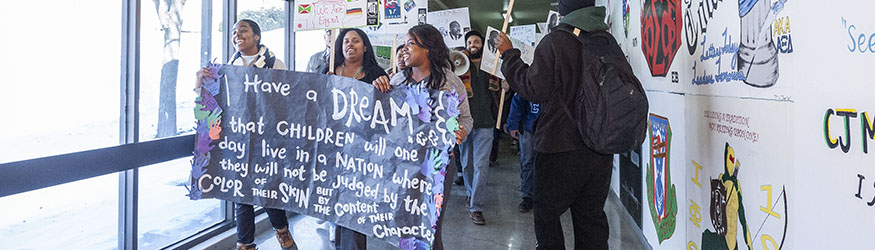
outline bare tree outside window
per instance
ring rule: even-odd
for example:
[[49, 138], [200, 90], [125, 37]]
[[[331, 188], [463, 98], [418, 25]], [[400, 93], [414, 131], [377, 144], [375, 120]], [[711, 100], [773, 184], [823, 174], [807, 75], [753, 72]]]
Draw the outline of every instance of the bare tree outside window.
[[154, 0], [156, 12], [160, 21], [164, 36], [163, 55], [160, 83], [159, 106], [158, 111], [157, 138], [165, 137], [175, 135], [177, 130], [176, 113], [176, 94], [178, 69], [179, 65], [179, 48], [181, 36], [182, 18], [181, 13], [186, 0]]

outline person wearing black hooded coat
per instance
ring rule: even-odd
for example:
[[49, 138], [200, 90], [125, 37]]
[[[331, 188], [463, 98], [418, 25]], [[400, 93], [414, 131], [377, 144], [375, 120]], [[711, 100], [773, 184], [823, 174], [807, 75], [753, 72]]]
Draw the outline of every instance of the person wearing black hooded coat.
[[[536, 48], [533, 62], [529, 66], [521, 60], [521, 52], [513, 47], [505, 34], [500, 35], [497, 43], [504, 62], [501, 68], [511, 88], [524, 98], [541, 105], [542, 112], [535, 122], [534, 141], [535, 157], [534, 190], [534, 217], [537, 249], [566, 249], [559, 216], [571, 208], [574, 234], [574, 249], [607, 249], [609, 232], [607, 218], [603, 210], [610, 184], [612, 156], [598, 153], [586, 146], [577, 130], [577, 122], [563, 111], [563, 106], [577, 103], [575, 94], [584, 81], [583, 77], [592, 77], [598, 72], [583, 72], [582, 45], [572, 33], [557, 30], [546, 35]], [[605, 7], [594, 7], [594, 0], [559, 0], [559, 13], [563, 16], [558, 27], [577, 28], [585, 32], [604, 32], [607, 28]]]

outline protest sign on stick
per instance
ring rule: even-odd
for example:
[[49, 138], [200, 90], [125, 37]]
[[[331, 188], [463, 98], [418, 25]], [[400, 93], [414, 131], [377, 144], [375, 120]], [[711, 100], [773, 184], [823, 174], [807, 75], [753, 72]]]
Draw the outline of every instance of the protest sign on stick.
[[460, 8], [430, 12], [428, 14], [428, 23], [438, 29], [441, 33], [448, 48], [452, 49], [456, 47], [463, 47], [467, 44], [464, 40], [464, 36], [471, 28], [469, 12], [467, 7]]
[[[505, 99], [506, 91], [504, 88], [502, 88], [500, 98], [500, 102], [498, 114], [498, 117], [496, 121], [496, 128], [501, 129], [500, 127]], [[507, 13], [506, 13], [501, 32], [504, 33], [506, 32], [513, 8], [515, 0], [510, 0]], [[498, 65], [498, 61], [499, 57], [497, 56], [494, 60], [493, 65]], [[499, 67], [495, 67], [493, 70], [493, 76], [495, 73]]]
[[378, 24], [378, 14], [379, 4], [378, 0], [298, 0], [294, 2], [294, 8], [293, 25], [294, 31], [325, 29], [347, 28], [373, 26]]

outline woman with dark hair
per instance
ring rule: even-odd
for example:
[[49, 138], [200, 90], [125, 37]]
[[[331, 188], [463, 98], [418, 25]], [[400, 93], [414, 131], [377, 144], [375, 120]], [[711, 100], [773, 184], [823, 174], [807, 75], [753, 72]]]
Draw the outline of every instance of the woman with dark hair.
[[404, 44], [397, 46], [395, 59], [396, 61], [396, 65], [394, 65], [388, 69], [387, 68], [387, 72], [391, 72], [393, 73], [389, 73], [389, 79], [390, 79], [396, 75], [398, 73], [391, 70], [396, 67], [397, 67], [398, 72], [403, 71], [407, 67], [402, 57], [402, 53], [405, 46]]
[[[237, 50], [228, 64], [239, 66], [250, 66], [260, 68], [269, 68], [281, 70], [286, 70], [286, 65], [279, 59], [265, 46], [260, 43], [261, 35], [261, 30], [257, 23], [251, 20], [246, 19], [242, 19], [235, 24], [231, 32], [234, 45]], [[235, 208], [237, 220], [237, 250], [246, 250], [257, 249], [254, 243], [255, 237], [255, 217], [253, 205], [235, 203]], [[294, 244], [294, 240], [289, 230], [288, 219], [284, 210], [268, 208], [264, 208], [275, 231], [275, 234], [282, 248], [291, 248]], [[197, 72], [197, 87], [199, 88], [205, 75], [209, 74], [209, 68], [203, 68]]]
[[233, 55], [229, 64], [240, 66], [251, 66], [261, 68], [268, 68], [284, 70], [288, 68], [282, 61], [275, 57], [273, 53], [264, 45], [260, 43], [261, 35], [261, 30], [257, 23], [248, 19], [242, 19], [236, 23], [232, 31], [232, 41], [235, 47], [238, 51]]
[[[342, 57], [338, 56], [335, 61], [335, 69], [332, 73], [327, 66], [322, 73], [332, 74], [356, 79], [366, 83], [375, 83], [378, 78], [387, 81], [388, 77], [385, 71], [378, 65], [374, 51], [368, 36], [360, 29], [353, 28], [341, 30], [335, 43], [335, 55], [342, 55]], [[338, 225], [335, 230], [335, 247], [339, 250], [345, 250], [366, 249], [366, 235]]]
[[[456, 91], [461, 94], [465, 94], [465, 87], [460, 78], [453, 73], [453, 65], [449, 57], [449, 52], [441, 34], [435, 27], [427, 24], [415, 26], [408, 31], [406, 43], [402, 53], [407, 68], [388, 81], [382, 78], [377, 80], [374, 84], [380, 91], [387, 92], [394, 86], [405, 85], [405, 86], [423, 88], [448, 92]], [[460, 125], [459, 129], [455, 131], [457, 145], [464, 141], [473, 125], [473, 121], [468, 104], [468, 98], [461, 98], [458, 107], [460, 113], [457, 119]], [[443, 215], [447, 208], [447, 199], [445, 199], [437, 225], [433, 248], [437, 250], [443, 249], [441, 234]], [[456, 176], [457, 167], [453, 164], [454, 160], [450, 160], [451, 164], [447, 166], [446, 176]], [[444, 192], [449, 192], [453, 181], [444, 181]]]
[[341, 57], [337, 57], [335, 61], [335, 68], [334, 72], [329, 72], [328, 66], [322, 71], [324, 73], [353, 78], [367, 83], [371, 83], [382, 76], [387, 76], [386, 72], [379, 66], [376, 60], [376, 56], [371, 43], [367, 35], [360, 29], [354, 28], [352, 29], [345, 29], [341, 30], [335, 43], [335, 55], [344, 55]]

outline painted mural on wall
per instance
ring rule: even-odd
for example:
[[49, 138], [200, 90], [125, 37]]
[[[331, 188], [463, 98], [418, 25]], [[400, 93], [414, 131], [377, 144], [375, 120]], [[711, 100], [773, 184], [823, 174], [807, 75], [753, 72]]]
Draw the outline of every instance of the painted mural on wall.
[[738, 52], [738, 70], [744, 74], [746, 84], [756, 87], [769, 87], [773, 85], [777, 82], [779, 76], [778, 65], [778, 55], [777, 48], [772, 38], [771, 25], [776, 18], [778, 13], [783, 10], [786, 0], [781, 0], [772, 5], [769, 0], [739, 0], [740, 34], [740, 46]]
[[[822, 182], [822, 185], [804, 186], [804, 190], [799, 190], [809, 195], [795, 199], [799, 203], [805, 204], [795, 214], [813, 219], [796, 222], [798, 226], [805, 228], [799, 230], [798, 237], [806, 240], [806, 245], [816, 249], [866, 249], [869, 245], [867, 240], [872, 234], [871, 226], [875, 224], [875, 217], [871, 216], [875, 209], [875, 170], [871, 163], [875, 157], [872, 146], [875, 141], [875, 118], [873, 112], [875, 105], [871, 105], [871, 97], [861, 95], [851, 97], [846, 100], [828, 100], [822, 104], [814, 105], [801, 112], [797, 120], [807, 120], [796, 136], [803, 140], [805, 147], [797, 147], [800, 154], [808, 156], [810, 166], [829, 166], [820, 168], [809, 168], [799, 173], [800, 183]], [[830, 241], [826, 242], [810, 239], [817, 235], [823, 235], [823, 231], [816, 228], [829, 228]], [[817, 204], [829, 204], [828, 210]], [[809, 132], [819, 129], [818, 133]]]
[[792, 39], [791, 34], [790, 16], [782, 16], [784, 17], [777, 18], [772, 26], [773, 28], [773, 34], [772, 36], [775, 44], [776, 44], [778, 52], [782, 54], [789, 54], [794, 52]]
[[629, 36], [629, 25], [631, 17], [630, 15], [631, 7], [629, 3], [629, 0], [622, 0], [622, 18], [623, 20], [624, 34], [627, 39]]
[[[646, 50], [659, 42], [651, 33], [659, 27], [652, 11], [668, 1], [628, 0], [614, 10], [615, 22], [624, 24], [613, 31], [648, 94], [652, 113], [669, 120], [664, 171], [672, 174], [659, 178], [660, 146], [652, 142], [644, 143], [643, 148], [652, 150], [649, 166], [643, 166], [642, 186], [647, 197], [642, 205], [645, 215], [642, 230], [653, 249], [771, 249], [870, 249], [869, 238], [875, 223], [875, 169], [871, 164], [875, 158], [875, 118], [871, 91], [875, 77], [871, 66], [875, 60], [875, 24], [870, 13], [875, 7], [875, 2], [842, 0], [828, 2], [773, 0], [681, 0], [681, 49], [667, 65], [654, 64], [654, 54]], [[670, 177], [679, 193], [677, 224], [673, 235], [667, 236], [659, 223], [665, 223], [661, 191]], [[654, 65], [658, 69], [668, 68], [664, 75], [654, 74]], [[675, 72], [679, 83], [673, 83]], [[626, 24], [631, 32], [625, 33]]]
[[[849, 108], [827, 108], [823, 118], [823, 136], [826, 148], [830, 151], [837, 151], [842, 152], [842, 156], [865, 155], [870, 154], [869, 145], [870, 141], [875, 141], [875, 121], [872, 116], [866, 111]], [[875, 195], [871, 194], [872, 189], [875, 189], [875, 184], [872, 180], [875, 176], [861, 171], [855, 175], [857, 184], [852, 191], [854, 199], [858, 199], [860, 204], [864, 204], [869, 207], [875, 207]], [[853, 139], [856, 135], [858, 130], [861, 135], [859, 143]], [[857, 128], [855, 120], [859, 120], [859, 126]], [[869, 183], [873, 183], [871, 188]]]
[[704, 250], [765, 249], [792, 249], [789, 239], [791, 204], [793, 176], [791, 152], [785, 149], [793, 144], [787, 125], [789, 118], [788, 111], [789, 103], [760, 100], [746, 100], [737, 98], [688, 96], [687, 101], [692, 104], [687, 106], [688, 135], [698, 135], [694, 137], [687, 136], [687, 144], [696, 146], [687, 148], [689, 161], [687, 172], [691, 178], [686, 179], [689, 214], [687, 233], [688, 249]]
[[669, 69], [681, 44], [682, 18], [681, 4], [680, 0], [646, 0], [643, 4], [641, 19], [641, 29], [642, 49], [652, 76], [666, 76]]
[[647, 96], [650, 103], [650, 113], [648, 119], [648, 139], [642, 143], [642, 152], [644, 156], [641, 172], [642, 178], [640, 182], [643, 190], [641, 209], [643, 216], [642, 231], [648, 243], [655, 249], [685, 249], [687, 245], [686, 236], [687, 226], [686, 187], [686, 181], [688, 177], [685, 167], [686, 163], [686, 153], [685, 96], [657, 91], [648, 91]]
[[690, 82], [689, 93], [722, 95], [726, 96], [755, 97], [782, 100], [792, 100], [792, 88], [788, 86], [768, 91], [751, 90], [746, 88], [768, 89], [778, 84], [782, 70], [780, 66], [780, 55], [792, 53], [790, 38], [784, 30], [788, 25], [789, 15], [781, 16], [787, 0], [738, 0], [737, 14], [733, 5], [721, 0], [686, 1], [686, 9], [683, 16], [687, 51], [692, 57], [690, 68], [693, 72]]
[[670, 158], [672, 135], [672, 130], [668, 118], [651, 113], [649, 119], [649, 127], [650, 161], [648, 164], [645, 177], [649, 210], [655, 227], [659, 242], [660, 243], [673, 236], [676, 226], [676, 218], [678, 210], [676, 190], [674, 185], [671, 180]]
[[[760, 249], [783, 249], [787, 234], [787, 226], [789, 219], [787, 215], [787, 206], [786, 187], [782, 186], [780, 191], [775, 200], [775, 204], [766, 203], [767, 207], [760, 206], [761, 211], [768, 214], [779, 221], [783, 217], [784, 228], [778, 241], [775, 236], [768, 234], [760, 234], [762, 227], [755, 228], [756, 224], [745, 215], [752, 211], [744, 207], [744, 202], [739, 174], [741, 167], [741, 161], [737, 156], [733, 147], [726, 143], [723, 155], [723, 170], [714, 179], [710, 179], [710, 201], [705, 208], [691, 201], [690, 211], [698, 216], [690, 218], [697, 226], [701, 226], [702, 213], [707, 213], [711, 222], [710, 228], [706, 228], [701, 234], [700, 249], [707, 250]], [[768, 193], [768, 202], [772, 201], [773, 192], [778, 192], [770, 185], [765, 185], [760, 188]], [[782, 203], [783, 211], [774, 211], [778, 203]], [[760, 247], [754, 247], [758, 235], [761, 241]], [[700, 164], [693, 162], [696, 169], [701, 169]], [[694, 247], [698, 245], [691, 240], [689, 246]], [[763, 223], [770, 218], [766, 217]], [[707, 212], [702, 210], [708, 208]]]
[[[794, 232], [795, 244], [811, 249], [872, 249], [871, 238], [875, 221], [875, 180], [875, 153], [873, 147], [875, 140], [875, 106], [872, 101], [872, 87], [875, 82], [872, 66], [875, 61], [875, 25], [871, 13], [875, 6], [874, 1], [853, 1], [843, 0], [825, 6], [821, 4], [792, 1], [793, 5], [804, 5], [798, 9], [818, 9], [817, 18], [790, 13], [787, 20], [783, 20], [784, 28], [774, 30], [775, 34], [792, 35], [792, 53], [797, 60], [798, 68], [795, 75], [782, 75], [782, 79], [797, 76], [797, 96], [795, 104], [795, 155], [807, 161], [796, 165], [797, 183], [818, 183], [815, 185], [799, 185], [795, 192], [806, 194], [789, 200], [796, 205], [790, 223], [796, 228]], [[812, 39], [812, 31], [817, 36], [818, 40]], [[780, 56], [784, 55], [778, 42]]]

